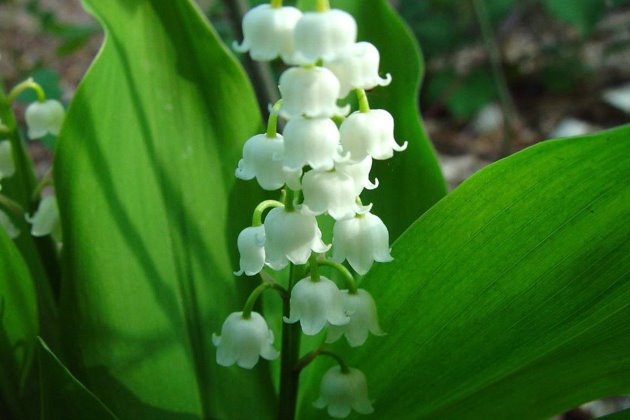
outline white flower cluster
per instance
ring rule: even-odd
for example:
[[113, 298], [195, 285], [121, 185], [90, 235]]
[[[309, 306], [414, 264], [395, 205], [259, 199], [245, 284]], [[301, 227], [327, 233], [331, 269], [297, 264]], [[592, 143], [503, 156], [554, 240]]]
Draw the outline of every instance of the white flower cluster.
[[[279, 88], [282, 98], [273, 108], [266, 133], [255, 135], [245, 143], [242, 157], [236, 170], [236, 177], [246, 180], [256, 179], [263, 189], [271, 191], [285, 188], [285, 203], [269, 201], [261, 203], [255, 210], [253, 225], [244, 229], [239, 235], [240, 269], [236, 274], [256, 275], [266, 266], [273, 270], [281, 270], [289, 264], [299, 265], [310, 264], [309, 275], [288, 287], [290, 311], [285, 323], [300, 323], [303, 334], [315, 335], [326, 329], [326, 343], [332, 343], [344, 335], [351, 347], [361, 346], [370, 334], [383, 335], [378, 320], [375, 301], [367, 291], [356, 287], [352, 274], [342, 264], [345, 260], [358, 275], [366, 274], [375, 262], [391, 262], [388, 230], [380, 218], [371, 213], [371, 205], [363, 205], [359, 197], [364, 190], [377, 188], [378, 180], [371, 181], [369, 176], [373, 161], [392, 158], [394, 151], [403, 151], [407, 144], [399, 145], [394, 138], [394, 120], [390, 113], [382, 109], [370, 110], [365, 91], [391, 83], [391, 76], [379, 77], [379, 52], [373, 44], [356, 41], [357, 27], [354, 18], [346, 12], [325, 7], [315, 12], [302, 12], [293, 7], [282, 7], [281, 2], [276, 0], [251, 9], [245, 16], [243, 22], [244, 41], [234, 47], [241, 52], [248, 52], [253, 60], [271, 60], [278, 57], [291, 66], [280, 75]], [[270, 346], [274, 336], [260, 314], [246, 310], [232, 313], [225, 322], [220, 336], [214, 337], [218, 364], [252, 367], [260, 356], [270, 360], [279, 354]], [[328, 407], [328, 414], [334, 417], [346, 417], [352, 409], [360, 413], [372, 413], [364, 374], [355, 369], [332, 368], [323, 378], [320, 399], [314, 404], [320, 408]], [[319, 264], [337, 268], [348, 282], [348, 289], [340, 290], [336, 283], [318, 274]], [[334, 219], [332, 245], [325, 244], [315, 216], [328, 215]], [[337, 101], [356, 91], [359, 109], [348, 116], [349, 106], [340, 107]], [[279, 116], [287, 121], [282, 134], [277, 133], [277, 120]], [[262, 221], [262, 212], [271, 207], [266, 216]], [[329, 261], [325, 254], [332, 248]]]

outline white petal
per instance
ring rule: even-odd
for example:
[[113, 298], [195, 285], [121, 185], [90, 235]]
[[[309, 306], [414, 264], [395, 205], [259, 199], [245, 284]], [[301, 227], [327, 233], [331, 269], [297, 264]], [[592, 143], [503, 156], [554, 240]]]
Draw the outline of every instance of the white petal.
[[294, 117], [286, 125], [284, 131], [285, 147], [284, 164], [285, 168], [292, 169], [301, 169], [303, 166], [308, 165], [315, 169], [321, 169], [328, 170], [333, 168], [336, 158], [338, 158], [339, 142], [339, 131], [333, 121], [327, 118], [319, 118], [309, 119], [302, 117]]
[[53, 100], [47, 100], [43, 102], [35, 102], [29, 105], [25, 112], [25, 119], [27, 124], [29, 137], [32, 139], [40, 138], [49, 133], [56, 135], [58, 134], [64, 119], [65, 113], [63, 106], [59, 101]]
[[346, 54], [356, 40], [357, 28], [355, 20], [349, 13], [336, 9], [332, 9], [324, 12], [306, 12], [299, 21], [295, 29], [295, 46], [297, 51], [305, 58], [311, 62], [314, 62], [319, 59], [328, 60], [333, 60], [342, 55]]
[[37, 237], [44, 236], [55, 233], [58, 231], [60, 225], [59, 214], [56, 197], [54, 196], [47, 196], [41, 200], [37, 210], [33, 216], [26, 216], [27, 221], [32, 224], [31, 230], [31, 234]]
[[394, 121], [392, 116], [387, 111], [379, 109], [373, 109], [367, 112], [355, 112], [345, 119], [340, 128], [341, 143], [345, 151], [349, 151], [352, 159], [357, 162], [363, 160], [366, 156], [370, 156], [375, 159], [383, 160], [392, 157], [394, 151], [404, 150], [406, 145], [399, 146], [394, 139]]
[[318, 215], [327, 212], [335, 219], [341, 219], [351, 217], [357, 212], [361, 210], [361, 206], [357, 205], [355, 192], [356, 188], [353, 179], [344, 173], [339, 171], [323, 171], [311, 170], [305, 174], [302, 181], [302, 185], [304, 197], [303, 206], [307, 212], [314, 215]]
[[238, 237], [237, 243], [240, 255], [240, 269], [239, 273], [244, 273], [249, 276], [253, 276], [261, 271], [265, 263], [265, 252], [264, 245], [265, 241], [263, 225], [255, 227], [248, 227], [241, 232]]
[[339, 110], [336, 103], [339, 92], [339, 82], [331, 71], [322, 67], [291, 67], [282, 74], [279, 81], [279, 89], [284, 100], [280, 113], [285, 118], [289, 119], [304, 115], [313, 118], [329, 118], [337, 114]]
[[7, 235], [10, 239], [14, 239], [18, 237], [20, 233], [19, 229], [15, 226], [7, 214], [0, 210], [0, 228], [4, 229]]

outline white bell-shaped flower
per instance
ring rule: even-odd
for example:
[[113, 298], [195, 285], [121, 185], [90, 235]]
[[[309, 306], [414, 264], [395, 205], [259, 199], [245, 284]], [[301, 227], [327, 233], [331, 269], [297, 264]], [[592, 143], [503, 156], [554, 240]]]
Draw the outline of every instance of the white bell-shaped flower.
[[48, 133], [58, 135], [64, 119], [65, 113], [63, 105], [58, 100], [47, 100], [43, 102], [36, 102], [32, 103], [26, 108], [25, 115], [25, 119], [28, 129], [28, 138], [35, 139], [43, 137]]
[[0, 228], [4, 229], [7, 235], [10, 239], [14, 239], [18, 237], [20, 233], [19, 229], [15, 226], [7, 214], [0, 209]]
[[339, 108], [336, 103], [339, 93], [339, 82], [331, 71], [323, 67], [291, 67], [282, 74], [279, 81], [279, 88], [284, 102], [280, 112], [283, 117], [289, 119], [302, 115], [313, 118], [329, 118], [335, 115], [345, 115], [349, 108]]
[[248, 139], [243, 148], [243, 158], [239, 161], [238, 166], [235, 172], [236, 177], [245, 180], [250, 180], [255, 177], [261, 187], [266, 190], [275, 190], [281, 188], [286, 184], [293, 189], [299, 189], [299, 178], [301, 175], [301, 170], [293, 171], [284, 169], [282, 159], [285, 149], [283, 136], [279, 134], [272, 138], [268, 137], [264, 134], [259, 134]]
[[328, 251], [331, 247], [323, 243], [322, 236], [315, 217], [303, 214], [297, 211], [286, 211], [283, 206], [270, 210], [264, 221], [265, 234], [266, 240], [265, 244], [266, 262], [272, 269], [279, 270], [285, 267], [289, 261], [297, 265], [305, 264], [312, 252], [321, 253]]
[[[0, 181], [4, 178], [11, 177], [15, 172], [15, 168], [12, 151], [12, 147], [10, 141], [4, 141], [0, 143]], [[338, 133], [337, 135], [337, 142], [338, 140]]]
[[369, 212], [364, 214], [358, 214], [353, 218], [342, 220], [337, 220], [333, 228], [333, 252], [332, 259], [337, 262], [342, 262], [347, 259], [352, 268], [358, 273], [362, 275], [367, 273], [375, 261], [380, 262], [388, 262], [393, 260], [390, 253], [388, 229], [379, 217]]
[[388, 86], [391, 82], [391, 75], [387, 74], [384, 78], [379, 77], [379, 70], [380, 56], [376, 47], [372, 44], [368, 42], [358, 42], [352, 46], [347, 54], [341, 56], [334, 60], [325, 62], [325, 66], [333, 72], [340, 82], [340, 98], [346, 97], [351, 90], [358, 89], [368, 90], [378, 86]]
[[33, 216], [26, 215], [26, 220], [32, 225], [31, 230], [31, 234], [36, 237], [51, 235], [56, 241], [60, 242], [62, 237], [58, 205], [57, 204], [57, 200], [55, 196], [46, 196], [41, 200], [37, 209]]
[[361, 161], [367, 156], [380, 160], [388, 159], [392, 157], [394, 151], [401, 151], [405, 150], [407, 146], [407, 142], [399, 146], [394, 138], [394, 120], [390, 113], [381, 109], [374, 109], [367, 112], [355, 112], [346, 118], [340, 127], [341, 143], [345, 151], [350, 152], [350, 158], [354, 161]]
[[344, 334], [350, 346], [355, 347], [360, 346], [365, 343], [370, 331], [373, 335], [380, 336], [385, 335], [379, 324], [377, 311], [375, 302], [372, 296], [364, 289], [358, 289], [356, 293], [352, 294], [347, 290], [342, 290], [344, 302], [344, 309], [350, 318], [350, 323], [340, 326], [329, 326], [326, 342], [331, 343], [336, 341]]
[[284, 321], [288, 323], [294, 323], [299, 321], [302, 329], [305, 335], [314, 335], [318, 333], [327, 325], [343, 325], [348, 323], [349, 319], [344, 310], [342, 293], [334, 282], [324, 277], [320, 277], [317, 281], [313, 281], [309, 276], [297, 282], [291, 291], [290, 302], [290, 314], [289, 318], [284, 317]]
[[328, 414], [334, 418], [344, 418], [348, 416], [353, 409], [360, 414], [371, 414], [374, 410], [372, 404], [368, 397], [367, 381], [364, 374], [360, 370], [350, 367], [346, 373], [338, 366], [334, 366], [325, 373], [322, 379], [320, 387], [320, 396], [313, 404], [316, 408], [323, 409], [327, 407]]
[[244, 15], [242, 28], [244, 37], [243, 41], [239, 46], [235, 41], [233, 48], [242, 53], [249, 51], [251, 58], [258, 61], [270, 61], [279, 56], [286, 60], [294, 55], [294, 28], [302, 16], [300, 10], [294, 7], [273, 7], [268, 4], [262, 4], [251, 9]]
[[326, 61], [335, 59], [346, 54], [350, 47], [355, 43], [357, 34], [357, 26], [354, 18], [347, 12], [337, 9], [332, 9], [322, 12], [306, 12], [298, 22], [295, 28], [295, 48], [297, 55], [301, 57], [307, 62], [313, 63], [320, 59]]
[[273, 360], [277, 358], [279, 354], [272, 345], [274, 340], [274, 336], [272, 330], [268, 326], [264, 318], [258, 312], [251, 312], [250, 318], [244, 318], [242, 312], [234, 312], [227, 317], [222, 327], [220, 337], [213, 333], [212, 342], [217, 347], [216, 362], [222, 366], [230, 366], [235, 363], [242, 368], [250, 369], [254, 367], [258, 361], [260, 356], [268, 360]]
[[359, 196], [364, 189], [372, 190], [378, 187], [379, 183], [377, 178], [373, 184], [368, 177], [372, 166], [372, 158], [369, 156], [357, 163], [347, 162], [341, 162], [336, 165], [336, 170], [337, 170], [350, 176], [353, 180], [355, 184], [355, 195]]
[[246, 228], [238, 235], [237, 244], [240, 255], [240, 271], [233, 273], [238, 276], [244, 273], [249, 276], [253, 276], [261, 271], [265, 263], [265, 236], [264, 225]]
[[357, 188], [352, 177], [340, 171], [335, 170], [327, 171], [323, 171], [311, 170], [304, 175], [302, 182], [302, 188], [304, 196], [304, 200], [302, 205], [304, 210], [307, 214], [318, 215], [328, 212], [330, 216], [337, 220], [351, 217], [358, 213], [368, 212], [372, 205], [367, 206], [363, 206], [357, 203]]
[[327, 118], [306, 118], [299, 116], [288, 121], [283, 132], [285, 141], [284, 168], [291, 170], [300, 170], [304, 165], [309, 165], [314, 169], [328, 170], [333, 168], [336, 160], [340, 158], [339, 152], [340, 152], [339, 132], [335, 123], [331, 120]]

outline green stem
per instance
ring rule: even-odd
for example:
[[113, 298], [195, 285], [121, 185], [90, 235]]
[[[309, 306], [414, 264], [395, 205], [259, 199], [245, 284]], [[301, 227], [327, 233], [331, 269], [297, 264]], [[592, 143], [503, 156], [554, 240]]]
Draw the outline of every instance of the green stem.
[[355, 89], [359, 105], [359, 111], [363, 113], [366, 113], [370, 111], [369, 103], [367, 97], [366, 93], [364, 89]]
[[287, 187], [286, 189], [285, 187], [285, 199], [284, 201], [285, 211], [290, 212], [294, 211], [295, 191], [294, 191]]
[[270, 283], [263, 282], [252, 291], [247, 300], [243, 308], [242, 315], [243, 319], [248, 319], [251, 317], [251, 313], [253, 309], [253, 307], [256, 302], [258, 298], [262, 293], [262, 292], [271, 287]]
[[23, 207], [17, 202], [2, 194], [0, 194], [0, 204], [9, 210], [17, 216], [21, 218], [24, 217], [25, 212]]
[[328, 266], [333, 268], [337, 270], [344, 278], [349, 290], [349, 294], [356, 294], [358, 289], [357, 290], [357, 285], [355, 280], [353, 276], [347, 268], [341, 264], [328, 260], [322, 260], [317, 262], [321, 266]]
[[269, 138], [277, 138], [277, 129], [278, 115], [281, 107], [284, 101], [280, 98], [273, 106], [269, 116], [268, 121], [266, 135]]
[[31, 196], [31, 201], [37, 201], [39, 197], [42, 190], [46, 187], [50, 185], [53, 185], [53, 181], [51, 177], [52, 173], [53, 166], [51, 165], [46, 172], [36, 187]]
[[282, 207], [284, 203], [274, 200], [265, 200], [256, 206], [253, 213], [252, 220], [252, 227], [262, 226], [262, 215], [265, 210], [269, 208], [276, 207]]
[[[280, 387], [278, 420], [293, 420], [295, 417], [299, 380], [299, 372], [294, 369], [298, 362], [300, 341], [300, 328], [299, 323], [283, 323], [282, 339], [281, 358]], [[293, 287], [298, 280], [301, 274], [296, 266], [290, 263], [289, 285], [288, 290], [290, 294]], [[290, 314], [290, 301], [285, 299], [283, 307], [283, 315], [288, 318]]]
[[329, 10], [330, 8], [329, 0], [317, 0], [316, 7], [316, 11], [321, 12], [325, 12]]
[[280, 284], [270, 275], [266, 271], [262, 271], [259, 273], [262, 280], [270, 285], [270, 287], [278, 293], [283, 300], [288, 300], [289, 296], [288, 291]]
[[299, 372], [311, 363], [317, 356], [324, 355], [330, 357], [336, 360], [340, 367], [342, 373], [349, 373], [350, 369], [343, 359], [337, 354], [330, 351], [321, 349], [320, 347], [301, 358], [296, 365], [295, 370]]
[[9, 104], [13, 103], [17, 97], [24, 91], [28, 89], [34, 90], [37, 96], [39, 102], [43, 102], [47, 99], [44, 91], [41, 86], [37, 83], [31, 78], [28, 79], [20, 83], [13, 88], [9, 93], [7, 97], [7, 100]]
[[320, 276], [318, 267], [318, 263], [316, 254], [313, 253], [309, 258], [310, 274], [311, 281], [316, 282], [320, 281]]
[[273, 8], [278, 8], [282, 7], [283, 3], [283, 1], [281, 0], [271, 0], [270, 2], [270, 6]]

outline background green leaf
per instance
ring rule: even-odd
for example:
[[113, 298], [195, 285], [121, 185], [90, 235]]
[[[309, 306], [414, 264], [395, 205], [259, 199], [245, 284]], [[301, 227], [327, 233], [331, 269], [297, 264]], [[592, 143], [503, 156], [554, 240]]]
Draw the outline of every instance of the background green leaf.
[[23, 418], [29, 410], [19, 403], [29, 391], [27, 381], [34, 354], [35, 340], [38, 333], [38, 313], [34, 285], [28, 269], [18, 249], [7, 236], [4, 229], [0, 228], [0, 377], [0, 416], [4, 410], [9, 410], [15, 418]]
[[64, 275], [62, 309], [67, 366], [116, 414], [128, 418], [250, 418], [241, 405], [244, 400], [257, 407], [259, 418], [265, 418], [274, 410], [275, 400], [266, 362], [253, 371], [217, 366], [211, 338], [230, 312], [239, 310], [245, 298], [238, 292], [251, 284], [245, 279], [234, 280], [230, 251], [235, 249], [234, 225], [248, 218], [257, 194], [244, 194], [235, 188], [234, 170], [244, 141], [260, 130], [261, 122], [253, 92], [243, 72], [190, 1], [124, 0], [104, 2], [88, 0], [84, 2], [106, 29], [106, 43], [76, 93], [60, 137], [55, 172], [64, 232]]
[[[386, 337], [368, 339], [366, 346], [355, 350], [340, 346], [349, 364], [365, 370], [378, 418], [469, 419], [507, 418], [532, 419], [545, 418], [590, 400], [630, 392], [630, 223], [630, 126], [579, 138], [545, 142], [496, 163], [479, 172], [421, 217], [393, 246], [394, 262], [377, 265], [361, 283], [377, 300]], [[305, 384], [304, 419], [322, 416], [307, 403], [315, 399], [317, 384]], [[320, 373], [331, 364], [321, 360], [312, 368]]]
[[40, 419], [47, 420], [57, 419], [62, 420], [88, 418], [92, 420], [109, 419], [117, 418], [104, 404], [77, 380], [50, 349], [40, 337], [38, 343], [38, 356], [40, 376], [41, 396]]

